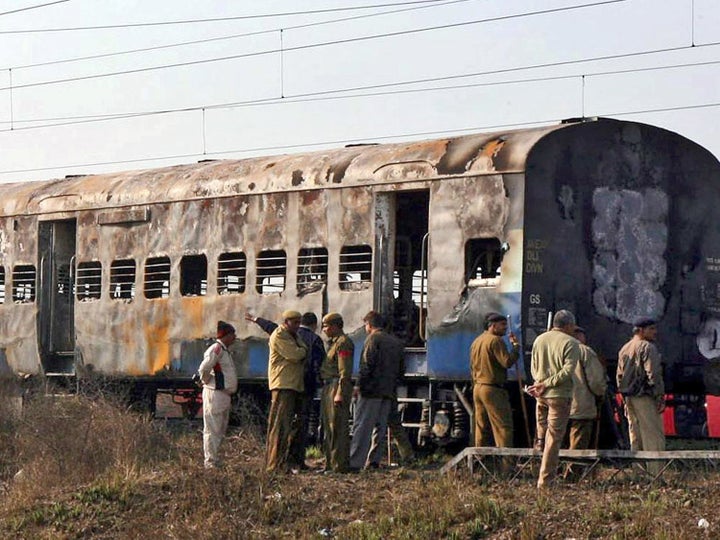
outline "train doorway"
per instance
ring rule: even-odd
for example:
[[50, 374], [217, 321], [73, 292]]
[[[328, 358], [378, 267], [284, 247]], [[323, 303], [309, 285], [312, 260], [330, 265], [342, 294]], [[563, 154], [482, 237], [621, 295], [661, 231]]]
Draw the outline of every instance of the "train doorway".
[[377, 204], [376, 223], [380, 257], [381, 261], [377, 270], [381, 271], [380, 289], [376, 297], [375, 307], [388, 317], [391, 331], [405, 343], [406, 347], [424, 347], [424, 324], [427, 312], [427, 269], [428, 221], [430, 194], [428, 190], [419, 190], [378, 194]]
[[39, 260], [38, 313], [37, 320], [40, 357], [45, 374], [74, 374], [75, 362], [74, 296], [75, 282], [74, 275], [76, 247], [76, 220], [47, 221], [39, 223]]

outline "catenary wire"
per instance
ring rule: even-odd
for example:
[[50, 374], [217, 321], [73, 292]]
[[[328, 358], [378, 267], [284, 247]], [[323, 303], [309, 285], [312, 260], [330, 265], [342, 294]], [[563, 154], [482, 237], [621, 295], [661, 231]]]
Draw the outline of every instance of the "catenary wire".
[[87, 60], [91, 60], [144, 52], [201, 44], [273, 33], [283, 30], [294, 30], [317, 26], [381, 16], [425, 9], [440, 7], [453, 4], [469, 2], [476, 0], [448, 0], [444, 1], [434, 0], [433, 4], [359, 15], [287, 26], [264, 30], [254, 31], [189, 41], [126, 50], [108, 53], [42, 62], [14, 66], [10, 68], [2, 68], [17, 70], [33, 68]]
[[[14, 127], [14, 131], [55, 127], [139, 117], [205, 110], [247, 107], [335, 100], [451, 90], [458, 89], [553, 81], [584, 77], [589, 78], [602, 76], [714, 65], [720, 64], [717, 60], [673, 64], [640, 68], [611, 70], [561, 75], [532, 77], [520, 79], [462, 84], [435, 87], [392, 90], [334, 95], [348, 92], [352, 92], [451, 80], [494, 74], [572, 64], [578, 64], [602, 60], [643, 56], [687, 49], [695, 49], [720, 44], [713, 43], [694, 47], [689, 46], [636, 53], [631, 53], [555, 63], [503, 69], [498, 71], [464, 74], [374, 85], [359, 86], [352, 88], [328, 90], [290, 95], [283, 98], [274, 97], [226, 103], [149, 111], [141, 111], [114, 113], [99, 115], [85, 115], [6, 121], [0, 121], [0, 124], [34, 124], [38, 122], [53, 122], [37, 125]], [[0, 132], [12, 131], [5, 129]]]
[[[13, 174], [44, 171], [135, 163], [171, 160], [175, 159], [192, 158], [233, 154], [240, 154], [322, 146], [326, 146], [393, 139], [403, 139], [413, 137], [469, 132], [493, 129], [527, 127], [549, 124], [561, 120], [557, 118], [535, 120], [527, 122], [469, 127], [378, 136], [317, 142], [313, 143], [304, 143], [228, 150], [213, 152], [180, 154], [148, 158], [140, 158], [89, 163], [10, 170], [0, 170], [0, 174]], [[617, 112], [608, 112], [604, 116], [608, 117], [670, 112], [682, 110], [695, 110], [720, 107], [720, 102], [706, 104], [632, 110]]]
[[130, 23], [111, 25], [104, 25], [77, 27], [43, 28], [35, 29], [0, 30], [0, 34], [23, 34], [78, 31], [101, 30], [159, 26], [163, 26], [183, 24], [197, 24], [201, 23], [246, 20], [304, 15], [311, 15], [346, 11], [368, 9], [374, 9], [406, 5], [430, 4], [441, 0], [415, 0], [407, 2], [399, 2], [371, 5], [341, 7], [299, 11], [224, 17], [170, 21], [161, 21], [141, 23]]
[[549, 14], [623, 2], [628, 0], [602, 0], [594, 3], [558, 8], [552, 8], [513, 15], [509, 15], [414, 29], [377, 34], [288, 47], [284, 49], [273, 49], [207, 59], [183, 62], [112, 72], [29, 83], [7, 87], [0, 87], [0, 91], [7, 90], [14, 90], [95, 79], [167, 69], [247, 58], [287, 52], [297, 51], [342, 44], [354, 43], [389, 37], [396, 37], [432, 31], [441, 30], [491, 22], [495, 22], [524, 17]]
[[67, 2], [71, 0], [56, 0], [56, 1], [40, 4], [28, 6], [21, 8], [16, 9], [3, 12], [0, 12], [0, 16], [12, 14], [27, 11], [36, 9]]

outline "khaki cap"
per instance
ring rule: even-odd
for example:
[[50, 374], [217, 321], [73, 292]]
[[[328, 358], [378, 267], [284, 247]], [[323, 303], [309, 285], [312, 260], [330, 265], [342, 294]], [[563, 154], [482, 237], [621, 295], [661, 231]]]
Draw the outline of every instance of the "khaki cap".
[[343, 318], [342, 317], [339, 313], [335, 312], [330, 312], [323, 317], [322, 321], [323, 325], [331, 324], [337, 322], [343, 322]]
[[281, 316], [283, 320], [296, 319], [300, 319], [302, 316], [300, 312], [293, 310], [285, 310], [282, 314]]

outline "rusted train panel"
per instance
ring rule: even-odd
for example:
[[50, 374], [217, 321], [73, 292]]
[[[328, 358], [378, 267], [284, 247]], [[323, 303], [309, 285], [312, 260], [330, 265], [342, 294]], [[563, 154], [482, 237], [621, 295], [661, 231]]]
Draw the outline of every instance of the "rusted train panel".
[[241, 377], [265, 377], [267, 337], [254, 325], [243, 324], [245, 311], [274, 320], [283, 309], [342, 313], [355, 340], [363, 342], [361, 318], [372, 307], [386, 312], [408, 344], [425, 350], [412, 373], [443, 381], [468, 380], [468, 345], [481, 329], [482, 315], [491, 309], [508, 315], [527, 348], [547, 323], [547, 314], [565, 306], [575, 310], [602, 354], [612, 359], [636, 315], [658, 316], [673, 378], [720, 392], [716, 367], [719, 320], [720, 231], [712, 211], [720, 199], [718, 162], [703, 149], [675, 134], [640, 124], [605, 120], [415, 143], [361, 146], [299, 155], [201, 163], [152, 170], [0, 186], [0, 242], [5, 300], [0, 306], [0, 357], [13, 371], [48, 372], [75, 361], [77, 351], [84, 369], [119, 375], [185, 376], [194, 370], [217, 319], [234, 321], [240, 334], [235, 355]]
[[[362, 340], [360, 319], [368, 309], [383, 304], [390, 308], [395, 260], [395, 215], [388, 225], [385, 247], [378, 242], [381, 220], [373, 219], [383, 192], [390, 195], [419, 191], [426, 193], [424, 229], [431, 228], [434, 253], [428, 269], [430, 302], [426, 316], [428, 336], [433, 334], [455, 305], [463, 288], [463, 271], [455, 260], [467, 236], [490, 234], [512, 239], [514, 260], [519, 261], [522, 233], [505, 231], [510, 207], [501, 172], [522, 171], [524, 156], [537, 139], [558, 126], [538, 130], [395, 145], [364, 146], [300, 155], [205, 163], [152, 170], [0, 186], [0, 212], [5, 216], [1, 239], [3, 266], [7, 271], [8, 301], [1, 305], [0, 348], [12, 370], [32, 372], [62, 370], [73, 350], [78, 353], [81, 369], [119, 375], [186, 374], [191, 371], [218, 318], [235, 321], [241, 338], [235, 354], [242, 376], [262, 376], [265, 369], [262, 351], [264, 336], [255, 326], [241, 323], [245, 311], [274, 319], [283, 309], [292, 308], [323, 313], [330, 309], [343, 313], [358, 340]], [[343, 284], [345, 273], [337, 256], [345, 246], [367, 246], [373, 254], [373, 269], [384, 274], [385, 290], [376, 289], [371, 278]], [[45, 302], [10, 302], [11, 270], [22, 263], [35, 268], [37, 280], [53, 281], [37, 287]], [[258, 258], [261, 253], [284, 251], [285, 282], [281, 292], [259, 293]], [[219, 258], [228, 253], [243, 253], [246, 271], [243, 294], [218, 293]], [[204, 291], [195, 295], [182, 294], [182, 259], [204, 255], [207, 262]], [[323, 283], [302, 283], [300, 250], [325, 258], [327, 277]], [[166, 290], [147, 299], [148, 261], [168, 265], [169, 279], [157, 286]], [[87, 272], [70, 285], [55, 275], [62, 271]], [[118, 270], [132, 272], [132, 288], [112, 267], [119, 263]], [[55, 261], [53, 252], [61, 242], [69, 255]], [[60, 314], [41, 321], [62, 302], [70, 302]], [[444, 184], [436, 182], [449, 176], [458, 177]], [[502, 270], [509, 276], [516, 272], [509, 267]], [[476, 175], [490, 175], [477, 182]]]

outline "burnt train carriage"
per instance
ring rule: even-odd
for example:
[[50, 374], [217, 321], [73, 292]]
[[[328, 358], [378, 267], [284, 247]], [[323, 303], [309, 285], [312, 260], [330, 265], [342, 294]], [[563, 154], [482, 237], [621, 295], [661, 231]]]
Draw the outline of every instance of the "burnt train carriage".
[[[698, 145], [667, 131], [637, 123], [600, 120], [571, 122], [548, 127], [403, 144], [365, 145], [299, 155], [209, 162], [151, 170], [0, 186], [0, 365], [12, 372], [85, 375], [92, 372], [139, 382], [152, 390], [188, 384], [218, 318], [235, 322], [240, 338], [233, 352], [243, 383], [263, 382], [267, 374], [267, 339], [256, 326], [239, 324], [246, 311], [274, 320], [283, 309], [342, 313], [357, 345], [363, 342], [362, 316], [373, 307], [390, 316], [393, 331], [408, 345], [407, 403], [425, 402], [424, 419], [439, 418], [435, 435], [464, 436], [468, 410], [461, 387], [469, 381], [468, 351], [487, 310], [508, 314], [528, 353], [533, 338], [546, 327], [548, 313], [567, 306], [576, 313], [602, 356], [612, 360], [637, 316], [658, 316], [670, 390], [720, 393], [715, 365], [720, 314], [720, 229], [714, 209], [720, 200], [719, 162]], [[455, 429], [441, 429], [455, 418]]]

